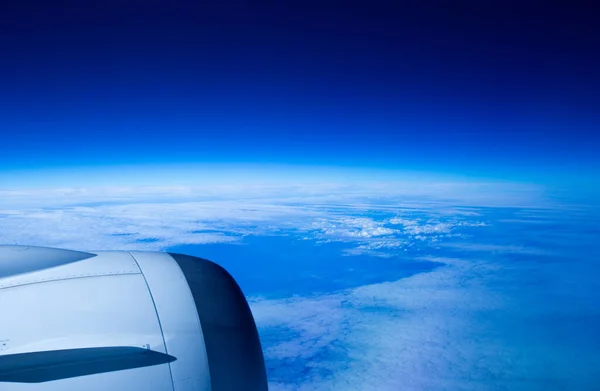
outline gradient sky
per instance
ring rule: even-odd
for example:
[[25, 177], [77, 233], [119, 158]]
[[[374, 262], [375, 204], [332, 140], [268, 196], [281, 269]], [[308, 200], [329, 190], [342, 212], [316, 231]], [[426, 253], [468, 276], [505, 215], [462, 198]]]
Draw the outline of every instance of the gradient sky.
[[0, 172], [93, 166], [183, 164], [293, 164], [411, 170], [550, 183], [591, 183], [600, 173], [600, 66], [598, 18], [587, 8], [539, 6], [539, 2], [452, 2], [452, 8], [431, 2], [275, 2], [265, 5], [219, 2], [58, 1], [48, 2], [2, 1], [0, 11]]

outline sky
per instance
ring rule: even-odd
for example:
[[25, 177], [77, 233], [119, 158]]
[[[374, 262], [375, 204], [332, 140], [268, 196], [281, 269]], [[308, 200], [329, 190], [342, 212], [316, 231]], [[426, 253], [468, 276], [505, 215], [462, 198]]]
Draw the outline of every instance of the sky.
[[266, 3], [157, 1], [47, 2], [3, 1], [0, 7], [0, 180], [0, 188], [40, 180], [39, 172], [62, 173], [120, 167], [161, 167], [226, 165], [233, 168], [254, 165], [274, 167], [299, 166], [317, 168], [389, 170], [455, 175], [586, 188], [597, 182], [600, 165], [600, 111], [600, 55], [597, 49], [600, 39], [595, 12], [577, 5], [530, 2], [442, 2], [274, 2]]

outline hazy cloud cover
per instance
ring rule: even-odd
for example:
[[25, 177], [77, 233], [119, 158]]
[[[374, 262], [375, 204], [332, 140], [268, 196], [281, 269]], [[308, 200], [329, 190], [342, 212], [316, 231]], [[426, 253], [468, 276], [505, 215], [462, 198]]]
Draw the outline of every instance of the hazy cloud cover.
[[[527, 192], [520, 186], [493, 187], [457, 185], [408, 187], [404, 193], [394, 185], [311, 185], [300, 186], [248, 185], [201, 188], [192, 187], [45, 189], [3, 190], [0, 199], [0, 242], [82, 249], [133, 249], [162, 250], [182, 244], [243, 243], [245, 235], [283, 235], [300, 240], [345, 244], [344, 256], [371, 255], [383, 262], [399, 255], [438, 263], [441, 267], [411, 277], [316, 295], [298, 295], [273, 299], [256, 296], [249, 298], [261, 334], [272, 390], [586, 390], [600, 383], [600, 338], [596, 331], [600, 326], [600, 286], [594, 277], [600, 252], [593, 238], [597, 234], [598, 218], [579, 206], [554, 202], [537, 189]], [[520, 220], [545, 223], [525, 224]]]
[[[394, 182], [354, 184], [339, 183], [283, 185], [279, 184], [217, 184], [209, 186], [114, 187], [65, 188], [33, 189], [29, 188], [0, 190], [0, 240], [10, 244], [33, 244], [81, 249], [162, 249], [179, 244], [230, 242], [237, 236], [271, 233], [284, 229], [310, 231], [324, 240], [373, 240], [359, 245], [382, 246], [387, 243], [396, 248], [398, 241], [383, 240], [397, 234], [399, 229], [407, 236], [423, 239], [425, 235], [450, 233], [454, 226], [464, 224], [480, 224], [464, 220], [472, 213], [471, 206], [502, 205], [509, 203], [549, 207], [551, 202], [538, 187], [510, 184]], [[457, 216], [451, 221], [411, 220], [411, 216], [421, 212], [430, 215], [448, 215]], [[399, 214], [386, 222], [361, 216], [370, 211], [381, 211]], [[499, 197], [489, 189], [502, 189], [503, 197]]]
[[[570, 292], [558, 292], [549, 284], [540, 283], [528, 286], [512, 279], [510, 266], [506, 271], [500, 263], [464, 259], [426, 258], [445, 264], [439, 269], [394, 282], [375, 284], [325, 296], [254, 302], [252, 307], [265, 340], [272, 341], [282, 334], [288, 339], [267, 349], [266, 354], [273, 361], [270, 374], [274, 390], [328, 390], [332, 389], [355, 390], [547, 390], [594, 389], [600, 380], [598, 371], [600, 339], [594, 331], [600, 324], [598, 305], [594, 303], [600, 296], [588, 288], [599, 285], [588, 278], [580, 281], [583, 285]], [[535, 296], [561, 298], [560, 303], [537, 306]], [[570, 298], [584, 304], [585, 308], [572, 309], [567, 302]], [[288, 382], [292, 376], [300, 376], [291, 387]], [[558, 280], [562, 277], [553, 273], [551, 277]]]

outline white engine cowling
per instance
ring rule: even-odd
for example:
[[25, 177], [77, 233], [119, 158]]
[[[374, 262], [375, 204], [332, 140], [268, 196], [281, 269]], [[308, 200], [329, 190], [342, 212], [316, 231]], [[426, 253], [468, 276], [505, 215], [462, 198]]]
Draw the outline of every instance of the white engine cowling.
[[94, 390], [219, 391], [239, 390], [258, 391], [267, 390], [267, 380], [262, 350], [254, 320], [246, 300], [234, 279], [221, 267], [207, 260], [180, 254], [153, 252], [106, 251], [89, 253], [39, 247], [15, 246], [0, 246], [0, 391], [9, 390]]

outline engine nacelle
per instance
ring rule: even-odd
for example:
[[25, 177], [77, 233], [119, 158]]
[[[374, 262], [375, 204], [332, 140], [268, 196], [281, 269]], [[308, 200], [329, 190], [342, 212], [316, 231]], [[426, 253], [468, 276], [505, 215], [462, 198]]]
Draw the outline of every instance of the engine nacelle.
[[0, 390], [101, 390], [212, 391], [267, 390], [267, 380], [261, 344], [251, 311], [241, 290], [229, 273], [215, 263], [195, 257], [173, 253], [109, 251], [87, 253], [67, 250], [24, 246], [0, 246]]

